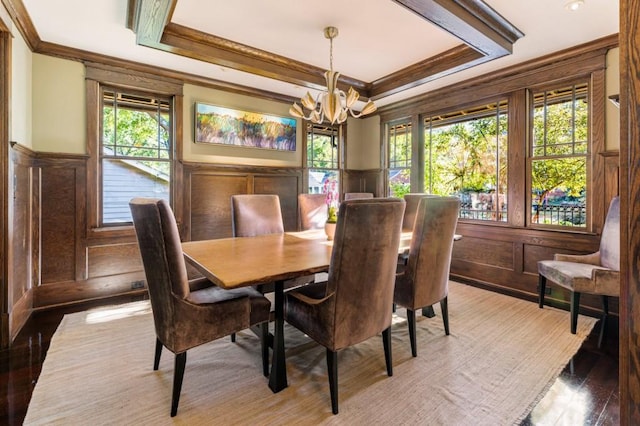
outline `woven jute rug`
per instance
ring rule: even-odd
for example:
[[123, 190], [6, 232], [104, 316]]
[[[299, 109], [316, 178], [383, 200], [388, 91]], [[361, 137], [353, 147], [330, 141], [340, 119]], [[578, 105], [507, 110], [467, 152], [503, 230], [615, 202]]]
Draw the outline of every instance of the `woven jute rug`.
[[25, 424], [98, 425], [151, 425], [174, 424], [203, 425], [300, 425], [331, 424], [358, 425], [382, 424], [467, 425], [506, 425], [519, 423], [543, 395], [580, 346], [597, 320], [580, 315], [576, 336], [569, 333], [569, 313], [548, 307], [539, 310], [537, 304], [452, 282], [449, 297], [451, 336], [445, 336], [438, 305], [435, 318], [418, 317], [418, 358], [411, 356], [404, 309], [395, 313], [392, 334], [394, 376], [386, 376], [382, 339], [376, 337], [339, 353], [338, 371], [340, 414], [332, 416], [326, 370], [325, 350], [291, 327], [285, 327], [289, 387], [274, 395], [262, 374], [258, 339], [249, 330], [239, 333], [236, 343], [224, 338], [189, 351], [178, 415], [173, 419], [169, 417], [174, 355], [164, 349], [159, 372], [152, 369], [155, 340], [152, 317], [148, 302], [138, 302], [72, 314], [64, 317], [54, 336], [29, 406]]

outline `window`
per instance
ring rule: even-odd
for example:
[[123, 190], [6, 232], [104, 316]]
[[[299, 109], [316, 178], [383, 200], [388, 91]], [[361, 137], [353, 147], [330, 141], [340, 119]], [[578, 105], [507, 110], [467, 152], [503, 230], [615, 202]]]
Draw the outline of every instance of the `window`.
[[341, 162], [340, 158], [341, 150], [341, 127], [335, 126], [316, 124], [308, 124], [307, 129], [307, 151], [308, 193], [323, 193], [332, 192], [336, 194], [339, 192]]
[[128, 203], [133, 197], [149, 197], [170, 199], [171, 166], [172, 154], [172, 99], [143, 94], [123, 92], [113, 88], [101, 87], [101, 112], [100, 123], [101, 135], [99, 152], [101, 184], [101, 225], [127, 224], [132, 221]]
[[427, 192], [444, 196], [452, 194], [461, 198], [460, 218], [480, 220], [507, 221], [507, 163], [508, 127], [507, 100], [445, 114], [428, 116], [424, 122], [425, 158], [425, 184]]
[[531, 193], [530, 197], [531, 224], [573, 227], [586, 227], [587, 195], [587, 167], [589, 151], [589, 128], [588, 83], [581, 83], [559, 87], [552, 90], [542, 90], [533, 92], [532, 142], [530, 148]]
[[411, 121], [387, 125], [388, 166], [388, 176], [389, 192], [390, 196], [401, 198], [407, 193], [411, 192], [411, 156], [412, 152], [411, 129]]

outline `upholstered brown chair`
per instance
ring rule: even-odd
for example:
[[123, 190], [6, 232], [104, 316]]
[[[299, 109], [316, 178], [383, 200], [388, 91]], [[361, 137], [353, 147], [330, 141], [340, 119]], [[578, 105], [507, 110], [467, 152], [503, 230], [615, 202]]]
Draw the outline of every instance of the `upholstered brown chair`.
[[262, 352], [263, 374], [268, 375], [267, 322], [269, 318], [270, 302], [251, 287], [225, 291], [204, 279], [189, 283], [176, 222], [170, 207], [166, 201], [161, 199], [135, 198], [129, 202], [147, 282], [157, 338], [153, 370], [158, 369], [163, 346], [175, 354], [175, 360], [171, 412], [172, 417], [176, 415], [179, 401], [188, 350], [232, 333], [260, 324]]
[[373, 193], [355, 192], [344, 193], [344, 200], [361, 199], [367, 199], [374, 198], [374, 194]]
[[251, 237], [260, 235], [284, 233], [284, 228], [279, 198], [277, 195], [269, 194], [241, 194], [241, 195], [231, 195], [232, 213], [232, 229], [234, 237]]
[[[231, 196], [232, 218], [232, 232], [234, 237], [251, 237], [272, 234], [280, 234], [284, 233], [284, 227], [280, 203], [278, 195], [268, 194], [242, 194]], [[308, 276], [286, 281], [284, 285], [285, 288], [292, 288], [313, 281], [313, 276]], [[275, 287], [275, 283], [269, 282], [254, 286], [262, 294], [274, 292]], [[235, 336], [233, 333], [230, 340], [235, 341]]]
[[406, 203], [405, 211], [403, 219], [403, 224], [402, 228], [403, 232], [412, 231], [420, 199], [427, 197], [439, 197], [435, 195], [423, 193], [407, 193], [403, 197]]
[[603, 311], [598, 346], [602, 345], [608, 314], [608, 296], [620, 297], [620, 214], [619, 197], [614, 197], [610, 203], [600, 240], [599, 251], [591, 254], [581, 255], [555, 254], [553, 260], [538, 261], [539, 283], [539, 307], [543, 308], [547, 279], [565, 288], [571, 292], [570, 310], [571, 314], [570, 332], [576, 334], [580, 297], [582, 293], [602, 295]]
[[298, 199], [300, 230], [322, 229], [323, 228], [328, 216], [328, 211], [326, 203], [326, 194], [299, 194]]
[[392, 374], [390, 329], [392, 316], [391, 309], [397, 254], [400, 238], [404, 201], [399, 199], [378, 198], [374, 199], [349, 200], [342, 203], [339, 212], [328, 278], [328, 282], [310, 284], [288, 292], [285, 296], [285, 320], [325, 347], [333, 413], [338, 414], [337, 351], [361, 342], [375, 335], [382, 333], [388, 376]]
[[460, 204], [459, 198], [453, 197], [430, 197], [420, 199], [415, 219], [407, 263], [404, 269], [397, 274], [394, 295], [394, 304], [406, 308], [412, 356], [417, 357], [416, 338], [416, 325], [415, 310], [440, 302], [445, 331], [445, 335], [449, 335], [448, 307], [448, 289], [451, 255]]

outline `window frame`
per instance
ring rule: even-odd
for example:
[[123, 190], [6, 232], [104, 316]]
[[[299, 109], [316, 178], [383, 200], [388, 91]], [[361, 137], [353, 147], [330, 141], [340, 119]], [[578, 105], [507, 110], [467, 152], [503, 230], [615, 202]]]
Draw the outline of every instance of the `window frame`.
[[[346, 140], [346, 126], [343, 124], [339, 125], [323, 124], [315, 124], [308, 121], [303, 121], [304, 134], [303, 141], [303, 192], [308, 194], [309, 188], [309, 174], [310, 170], [333, 170], [337, 171], [338, 179], [338, 194], [341, 198], [344, 181], [345, 148]], [[312, 167], [308, 154], [310, 129], [314, 128], [316, 126], [330, 128], [337, 131], [337, 138], [338, 142], [337, 147], [337, 168], [328, 168]]]
[[137, 73], [133, 71], [123, 72], [116, 71], [109, 66], [86, 65], [85, 78], [86, 113], [87, 133], [86, 137], [87, 155], [86, 181], [87, 185], [85, 234], [88, 240], [108, 238], [129, 237], [136, 235], [132, 224], [102, 225], [101, 220], [102, 209], [100, 204], [101, 196], [101, 152], [102, 92], [101, 87], [105, 86], [129, 93], [139, 93], [152, 96], [168, 97], [172, 99], [173, 122], [172, 131], [170, 201], [177, 223], [181, 224], [183, 213], [182, 203], [184, 192], [180, 185], [182, 181], [182, 166], [180, 161], [182, 157], [183, 83], [176, 80], [151, 78], [148, 74]]
[[[384, 179], [385, 185], [385, 194], [391, 197], [390, 179], [389, 177], [391, 170], [408, 170], [410, 179], [409, 186], [409, 192], [414, 192], [412, 188], [416, 187], [415, 171], [416, 167], [414, 165], [416, 161], [415, 150], [416, 144], [414, 135], [416, 134], [413, 121], [411, 117], [405, 117], [407, 118], [398, 119], [391, 122], [384, 123], [384, 146], [385, 170], [385, 175]], [[390, 141], [390, 133], [393, 128], [404, 125], [408, 129], [403, 133], [410, 138], [409, 146], [408, 159], [409, 166], [401, 167], [391, 167], [391, 151], [392, 147]]]
[[[594, 209], [593, 205], [595, 181], [593, 174], [594, 131], [593, 127], [594, 123], [592, 102], [593, 102], [592, 78], [588, 76], [583, 76], [537, 85], [527, 88], [527, 108], [529, 115], [527, 134], [526, 159], [526, 192], [525, 210], [526, 216], [526, 227], [531, 229], [550, 230], [591, 233], [594, 227], [593, 216]], [[586, 176], [585, 223], [584, 227], [534, 223], [532, 219], [533, 202], [532, 195], [532, 185], [533, 162], [537, 159], [541, 160], [548, 159], [575, 158], [584, 156], [586, 165]], [[568, 86], [575, 86], [580, 84], [588, 84], [586, 93], [588, 114], [587, 119], [587, 130], [586, 153], [569, 156], [560, 156], [556, 155], [534, 156], [534, 122], [535, 104], [534, 93], [556, 90]]]

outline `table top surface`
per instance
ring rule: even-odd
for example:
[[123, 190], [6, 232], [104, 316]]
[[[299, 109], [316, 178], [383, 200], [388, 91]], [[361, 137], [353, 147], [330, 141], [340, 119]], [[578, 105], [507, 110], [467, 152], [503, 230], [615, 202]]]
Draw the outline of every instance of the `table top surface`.
[[[220, 287], [228, 289], [282, 280], [286, 280], [329, 270], [333, 242], [328, 240], [323, 230], [282, 233], [252, 237], [230, 238], [186, 242], [182, 244], [185, 259], [211, 281]], [[402, 232], [398, 254], [406, 253], [410, 246], [412, 232]]]
[[304, 275], [327, 271], [330, 261], [332, 245], [323, 232], [306, 232], [298, 233], [273, 234], [255, 237], [231, 238], [186, 242], [182, 244], [185, 259], [219, 287], [228, 289], [262, 283], [295, 278]]

